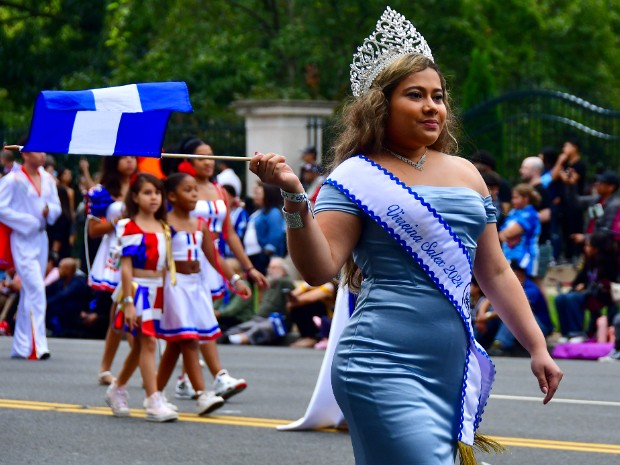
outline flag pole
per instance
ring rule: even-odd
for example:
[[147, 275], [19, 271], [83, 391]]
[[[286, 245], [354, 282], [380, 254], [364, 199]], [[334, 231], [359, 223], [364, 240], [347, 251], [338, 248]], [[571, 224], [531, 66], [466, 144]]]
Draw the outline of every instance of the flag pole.
[[244, 161], [251, 161], [252, 157], [231, 156], [221, 155], [211, 155], [189, 154], [163, 153], [161, 155], [162, 158], [180, 158], [203, 159], [217, 160]]
[[[236, 161], [251, 161], [252, 157], [229, 156], [223, 155], [211, 155], [189, 154], [163, 153], [161, 155], [162, 158], [180, 158], [203, 159], [217, 160]], [[20, 151], [24, 146], [15, 145], [7, 145], [3, 148], [7, 150]]]

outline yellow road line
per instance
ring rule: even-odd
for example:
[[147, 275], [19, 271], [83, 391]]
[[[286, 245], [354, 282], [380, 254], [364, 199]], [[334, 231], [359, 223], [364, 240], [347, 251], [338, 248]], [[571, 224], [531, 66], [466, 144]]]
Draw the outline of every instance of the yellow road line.
[[492, 438], [507, 446], [537, 448], [560, 450], [603, 453], [614, 454], [620, 454], [620, 446], [616, 445], [563, 441], [522, 438], [498, 437], [497, 436]]
[[[99, 407], [85, 406], [74, 404], [68, 404], [15, 400], [8, 400], [0, 399], [0, 408], [18, 409], [38, 411], [53, 411], [67, 413], [76, 413], [100, 415], [111, 415], [110, 409], [106, 407]], [[183, 421], [202, 423], [220, 424], [240, 426], [248, 426], [274, 429], [276, 426], [290, 423], [290, 420], [228, 416], [217, 416], [201, 417], [194, 414], [180, 412], [179, 419]], [[145, 414], [144, 410], [136, 409], [131, 409], [131, 415], [138, 418], [144, 418]]]
[[[594, 453], [615, 454], [620, 455], [620, 445], [577, 442], [524, 438], [517, 438], [495, 436], [491, 438], [506, 446], [583, 452]], [[65, 413], [74, 413], [111, 416], [110, 409], [106, 407], [90, 406], [84, 405], [18, 400], [0, 399], [0, 408], [29, 410], [34, 411], [53, 411]], [[182, 412], [179, 415], [179, 420], [189, 422], [254, 427], [274, 429], [278, 425], [288, 424], [292, 420], [230, 416], [216, 416], [200, 417], [194, 414]], [[132, 409], [131, 416], [138, 418], [145, 418], [145, 410], [138, 409]], [[331, 428], [319, 430], [326, 432], [340, 432], [336, 429]]]

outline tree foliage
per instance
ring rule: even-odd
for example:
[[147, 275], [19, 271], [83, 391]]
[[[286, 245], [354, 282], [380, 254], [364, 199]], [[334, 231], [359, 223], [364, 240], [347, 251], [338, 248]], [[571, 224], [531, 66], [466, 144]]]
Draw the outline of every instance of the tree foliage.
[[[0, 81], [1, 126], [27, 125], [37, 92], [43, 89], [79, 89], [147, 81], [180, 80], [188, 82], [197, 120], [226, 119], [234, 115], [229, 103], [240, 98], [301, 98], [340, 100], [349, 94], [349, 62], [356, 48], [372, 30], [385, 5], [385, 0], [93, 0], [0, 0], [0, 59], [4, 66]], [[439, 65], [446, 74], [457, 102], [467, 104], [468, 92], [484, 93], [484, 85], [495, 85], [498, 90], [533, 85], [569, 91], [607, 106], [620, 106], [620, 91], [614, 78], [620, 74], [620, 14], [617, 0], [423, 0], [415, 2], [392, 0], [390, 5], [410, 18], [428, 40]]]

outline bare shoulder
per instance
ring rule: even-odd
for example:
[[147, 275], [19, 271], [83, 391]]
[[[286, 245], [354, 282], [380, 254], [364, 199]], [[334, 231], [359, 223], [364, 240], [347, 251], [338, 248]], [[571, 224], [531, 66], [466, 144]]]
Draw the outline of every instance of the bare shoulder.
[[454, 182], [458, 184], [476, 191], [485, 197], [489, 195], [488, 189], [477, 168], [468, 160], [460, 156], [456, 155], [443, 154], [443, 161], [447, 166], [450, 171], [453, 178]]

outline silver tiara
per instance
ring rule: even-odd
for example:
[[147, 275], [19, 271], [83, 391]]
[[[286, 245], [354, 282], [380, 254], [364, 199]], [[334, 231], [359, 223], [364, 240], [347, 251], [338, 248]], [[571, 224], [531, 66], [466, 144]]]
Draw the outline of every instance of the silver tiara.
[[354, 55], [350, 73], [351, 88], [354, 96], [359, 96], [368, 90], [380, 72], [398, 57], [412, 53], [418, 53], [434, 61], [430, 48], [424, 38], [405, 17], [388, 6], [376, 24], [376, 29], [371, 35], [367, 37]]

